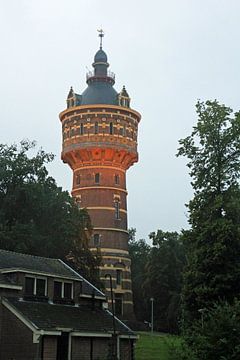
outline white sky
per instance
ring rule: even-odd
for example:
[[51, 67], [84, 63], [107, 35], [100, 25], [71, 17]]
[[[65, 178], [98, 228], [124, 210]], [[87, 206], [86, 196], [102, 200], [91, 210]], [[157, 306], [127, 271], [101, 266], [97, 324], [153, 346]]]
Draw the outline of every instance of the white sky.
[[131, 107], [143, 114], [139, 129], [139, 163], [134, 165], [128, 172], [128, 201], [129, 227], [137, 227], [137, 237], [146, 239], [149, 233], [158, 229], [177, 231], [187, 227], [186, 209], [184, 205], [191, 199], [192, 192], [185, 160], [175, 157], [179, 139], [188, 135], [196, 121], [194, 106], [197, 100], [217, 99], [237, 111], [240, 107], [239, 91], [240, 77], [240, 0], [151, 0], [147, 1], [133, 0], [84, 0], [0, 0], [0, 42], [1, 46], [0, 67], [0, 97], [1, 101], [0, 132], [0, 143], [13, 143], [25, 138], [35, 141], [47, 151], [56, 154], [55, 162], [49, 167], [50, 173], [64, 189], [71, 190], [71, 169], [60, 161], [61, 143], [61, 128], [58, 115], [65, 107], [65, 100], [71, 85], [78, 94], [86, 88], [85, 79], [86, 67], [91, 68], [94, 55], [99, 46], [96, 29], [101, 27], [105, 30], [104, 49], [107, 53], [111, 69], [116, 75], [115, 89], [119, 92], [124, 84], [132, 99]]

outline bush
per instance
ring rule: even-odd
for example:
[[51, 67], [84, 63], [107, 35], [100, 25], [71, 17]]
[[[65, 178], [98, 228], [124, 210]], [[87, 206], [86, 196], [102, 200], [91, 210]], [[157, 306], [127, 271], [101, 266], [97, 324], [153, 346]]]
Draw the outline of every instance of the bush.
[[178, 343], [169, 341], [169, 353], [171, 360], [240, 360], [240, 301], [236, 299], [232, 305], [226, 302], [215, 303], [212, 309], [205, 309], [201, 313], [201, 319], [195, 321], [190, 328], [186, 329], [183, 337], [179, 339]]
[[168, 352], [169, 360], [198, 360], [191, 349], [187, 344], [183, 338], [178, 337], [173, 340], [171, 338], [167, 340], [168, 348], [169, 349]]
[[201, 319], [194, 322], [193, 326], [191, 327], [190, 331], [187, 331], [185, 338], [189, 346], [194, 352], [196, 354], [196, 358], [200, 360], [240, 360], [240, 302], [239, 300], [235, 300], [233, 304], [225, 302], [216, 303], [212, 309], [203, 311], [201, 315]]

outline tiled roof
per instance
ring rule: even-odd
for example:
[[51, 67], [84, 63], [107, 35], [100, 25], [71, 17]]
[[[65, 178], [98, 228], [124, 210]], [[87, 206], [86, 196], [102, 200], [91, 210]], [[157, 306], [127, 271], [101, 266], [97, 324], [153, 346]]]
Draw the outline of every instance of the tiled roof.
[[[61, 305], [45, 303], [39, 303], [20, 300], [16, 298], [6, 298], [7, 302], [20, 314], [27, 320], [34, 324], [38, 329], [48, 331], [55, 331], [64, 328], [72, 329], [74, 331], [85, 333], [108, 333], [112, 332], [112, 315], [108, 311], [98, 308], [92, 309], [91, 306], [87, 306], [81, 305], [77, 306]], [[116, 331], [121, 334], [134, 335], [132, 331], [120, 321], [116, 317]]]
[[66, 278], [83, 281], [82, 286], [82, 290], [83, 294], [90, 295], [94, 292], [96, 296], [100, 296], [105, 298], [104, 294], [90, 283], [84, 278], [75, 271], [69, 266], [59, 259], [48, 258], [30, 255], [8, 251], [0, 249], [0, 270], [12, 270], [17, 269], [23, 271], [35, 273], [42, 273], [61, 277]]
[[46, 273], [67, 277], [76, 278], [76, 280], [79, 280], [79, 276], [74, 273], [74, 271], [68, 268], [58, 259], [48, 258], [30, 255], [3, 250], [0, 249], [0, 269], [18, 269], [35, 272]]

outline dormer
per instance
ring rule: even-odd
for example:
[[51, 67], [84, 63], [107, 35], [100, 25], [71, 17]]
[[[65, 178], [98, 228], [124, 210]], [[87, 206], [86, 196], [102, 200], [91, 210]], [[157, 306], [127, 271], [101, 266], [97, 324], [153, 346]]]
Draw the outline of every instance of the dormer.
[[130, 107], [130, 98], [126, 90], [125, 86], [124, 85], [122, 90], [118, 95], [118, 102], [120, 106], [126, 107]]
[[75, 93], [72, 87], [71, 86], [67, 99], [67, 108], [75, 107], [76, 106], [81, 105], [81, 95]]

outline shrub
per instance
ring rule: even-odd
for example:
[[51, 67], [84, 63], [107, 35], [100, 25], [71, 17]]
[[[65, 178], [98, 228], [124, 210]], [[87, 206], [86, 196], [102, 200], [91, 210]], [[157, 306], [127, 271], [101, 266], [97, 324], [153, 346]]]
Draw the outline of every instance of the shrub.
[[185, 339], [190, 348], [192, 349], [198, 360], [240, 360], [240, 301], [236, 300], [231, 304], [224, 302], [215, 303], [212, 309], [203, 311], [201, 315], [201, 319], [194, 322], [192, 327], [186, 333]]

